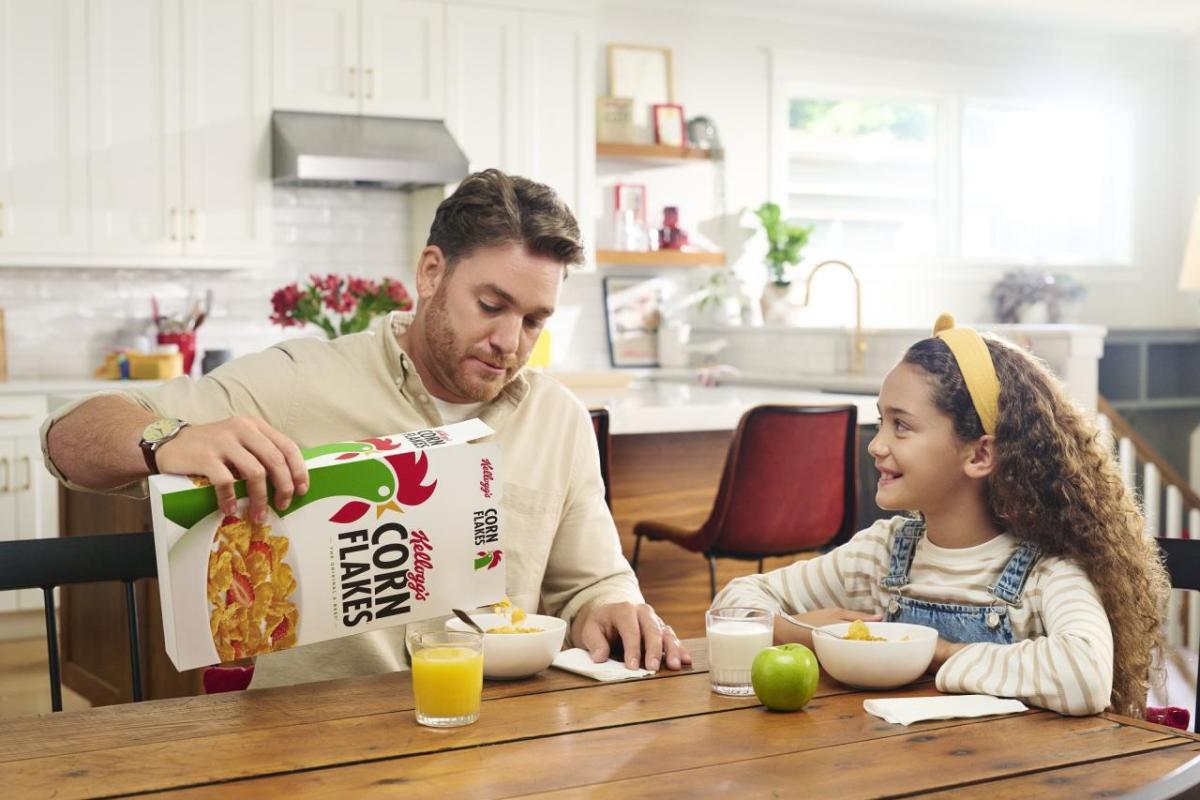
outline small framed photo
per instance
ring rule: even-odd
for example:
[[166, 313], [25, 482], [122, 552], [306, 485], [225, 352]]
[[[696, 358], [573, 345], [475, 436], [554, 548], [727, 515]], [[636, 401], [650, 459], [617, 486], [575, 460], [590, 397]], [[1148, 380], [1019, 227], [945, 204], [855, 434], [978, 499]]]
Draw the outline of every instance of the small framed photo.
[[652, 104], [675, 103], [672, 57], [671, 48], [628, 44], [609, 44], [607, 50], [609, 96], [631, 98], [634, 132], [640, 142], [652, 142], [653, 126], [650, 113]]
[[597, 142], [606, 143], [635, 143], [633, 99], [626, 97], [610, 97], [606, 96], [597, 98], [596, 120], [597, 124]]
[[679, 147], [686, 147], [687, 139], [683, 108], [678, 104], [653, 104], [652, 109], [655, 143]]
[[646, 225], [646, 186], [642, 184], [635, 184], [619, 183], [614, 185], [614, 210], [618, 217], [626, 210], [633, 211], [635, 219], [642, 225]]
[[604, 278], [605, 310], [611, 363], [615, 367], [658, 367], [658, 330], [662, 323], [665, 292], [664, 279], [639, 276], [623, 277], [612, 276]]

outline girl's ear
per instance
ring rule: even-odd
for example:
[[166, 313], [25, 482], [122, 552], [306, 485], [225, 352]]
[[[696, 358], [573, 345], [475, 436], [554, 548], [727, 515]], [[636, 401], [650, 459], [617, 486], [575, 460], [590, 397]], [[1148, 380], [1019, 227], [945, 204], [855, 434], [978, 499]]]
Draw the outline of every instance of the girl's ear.
[[995, 435], [986, 434], [979, 439], [966, 445], [964, 471], [967, 476], [973, 478], [984, 478], [991, 474], [996, 467], [996, 456]]

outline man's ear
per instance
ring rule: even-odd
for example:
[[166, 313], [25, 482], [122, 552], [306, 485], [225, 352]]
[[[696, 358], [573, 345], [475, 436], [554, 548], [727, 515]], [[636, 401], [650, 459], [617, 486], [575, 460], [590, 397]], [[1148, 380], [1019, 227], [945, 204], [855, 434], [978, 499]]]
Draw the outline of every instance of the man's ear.
[[993, 472], [997, 465], [996, 441], [994, 435], [986, 434], [979, 439], [968, 444], [964, 453], [965, 460], [963, 469], [967, 476], [973, 478], [985, 478]]
[[433, 296], [447, 274], [447, 262], [443, 252], [437, 245], [425, 246], [420, 255], [416, 269], [415, 280], [419, 299], [425, 299]]

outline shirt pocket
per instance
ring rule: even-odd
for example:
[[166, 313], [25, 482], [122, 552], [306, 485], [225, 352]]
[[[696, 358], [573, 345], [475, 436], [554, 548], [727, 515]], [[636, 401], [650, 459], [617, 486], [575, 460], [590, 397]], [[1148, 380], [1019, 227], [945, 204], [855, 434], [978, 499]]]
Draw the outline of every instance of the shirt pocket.
[[503, 514], [502, 541], [507, 562], [506, 585], [510, 599], [519, 606], [531, 611], [540, 607], [541, 587], [557, 528], [562, 504], [561, 494], [513, 483], [505, 482], [501, 507]]

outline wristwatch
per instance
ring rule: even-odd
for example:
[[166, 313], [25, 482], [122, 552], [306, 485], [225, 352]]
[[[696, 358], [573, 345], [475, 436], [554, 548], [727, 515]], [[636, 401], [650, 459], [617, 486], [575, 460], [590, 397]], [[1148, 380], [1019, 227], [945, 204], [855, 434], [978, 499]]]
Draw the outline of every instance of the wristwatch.
[[184, 428], [188, 427], [188, 423], [176, 418], [161, 418], [153, 421], [144, 429], [139, 444], [148, 467], [151, 474], [159, 474], [156, 457], [156, 450], [176, 437]]

